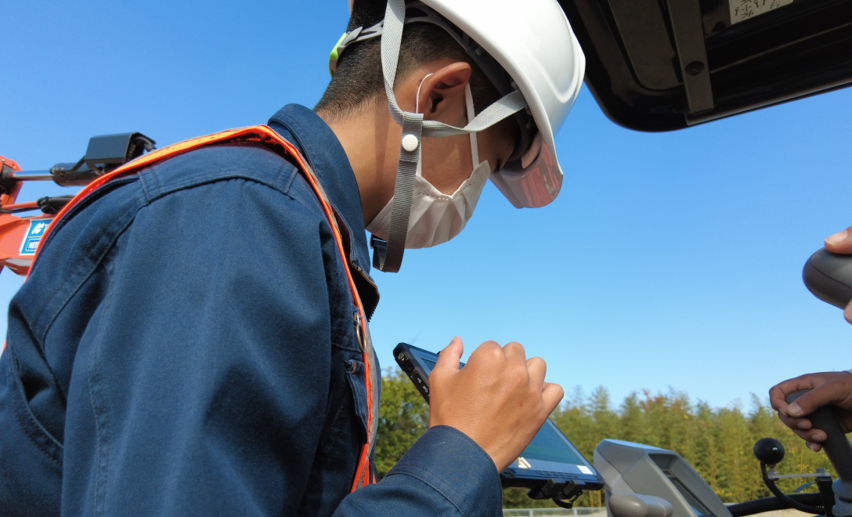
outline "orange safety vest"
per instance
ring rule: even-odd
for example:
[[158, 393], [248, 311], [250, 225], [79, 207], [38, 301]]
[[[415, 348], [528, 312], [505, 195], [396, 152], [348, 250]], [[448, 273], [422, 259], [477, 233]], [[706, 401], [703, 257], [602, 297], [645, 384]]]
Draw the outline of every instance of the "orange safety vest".
[[345, 267], [351, 295], [358, 310], [356, 331], [363, 355], [366, 370], [365, 379], [367, 391], [370, 395], [367, 400], [368, 418], [367, 442], [362, 445], [351, 489], [352, 493], [358, 488], [375, 482], [370, 467], [370, 461], [376, 437], [378, 418], [378, 386], [376, 364], [365, 311], [356, 287], [345, 251], [341, 232], [326, 194], [312, 170], [296, 148], [268, 126], [260, 125], [226, 131], [181, 142], [142, 156], [100, 177], [88, 185], [71, 200], [55, 217], [45, 232], [33, 259], [34, 265], [48, 234], [53, 230], [59, 220], [66, 215], [71, 208], [100, 187], [114, 179], [135, 174], [141, 169], [195, 149], [207, 146], [238, 142], [255, 142], [261, 144], [285, 158], [290, 158], [307, 181], [316, 195], [332, 228], [339, 253]]

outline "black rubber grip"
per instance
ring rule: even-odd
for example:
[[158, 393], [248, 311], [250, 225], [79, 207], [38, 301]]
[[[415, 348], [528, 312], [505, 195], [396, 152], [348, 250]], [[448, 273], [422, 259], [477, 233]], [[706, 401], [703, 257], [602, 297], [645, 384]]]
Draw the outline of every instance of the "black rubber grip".
[[[840, 424], [835, 412], [835, 405], [821, 407], [806, 417], [811, 420], [814, 428], [824, 431], [828, 438], [822, 445], [829, 460], [840, 478], [846, 481], [852, 481], [852, 448]], [[789, 394], [786, 398], [788, 405], [810, 390], [802, 390]]]
[[829, 252], [823, 248], [812, 255], [807, 261], [803, 270], [803, 280], [809, 291], [822, 301], [843, 309], [852, 299], [852, 255], [842, 255]]

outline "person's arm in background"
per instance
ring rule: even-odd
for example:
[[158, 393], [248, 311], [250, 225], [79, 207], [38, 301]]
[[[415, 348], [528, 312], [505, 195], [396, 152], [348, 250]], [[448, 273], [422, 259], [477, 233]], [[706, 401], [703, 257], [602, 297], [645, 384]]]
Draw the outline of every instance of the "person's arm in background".
[[[812, 450], [819, 451], [827, 437], [824, 431], [814, 428], [807, 416], [820, 407], [832, 404], [840, 409], [837, 414], [845, 433], [852, 431], [852, 372], [823, 372], [807, 374], [781, 382], [770, 390], [770, 402], [772, 407], [778, 411], [779, 418], [799, 436], [806, 441]], [[800, 390], [811, 390], [788, 405], [785, 399], [787, 395]]]
[[[822, 442], [826, 441], [826, 434], [821, 430], [813, 428], [811, 421], [806, 417], [820, 407], [831, 404], [841, 409], [838, 414], [845, 433], [852, 431], [852, 372], [823, 372], [807, 374], [782, 382], [770, 389], [770, 403], [778, 412], [779, 418], [799, 436], [804, 439], [812, 450], [820, 451]], [[833, 253], [852, 254], [852, 227], [825, 239], [825, 248]], [[785, 398], [791, 393], [800, 390], [812, 390], [791, 404], [787, 404]], [[843, 317], [852, 324], [852, 302], [845, 309]]]

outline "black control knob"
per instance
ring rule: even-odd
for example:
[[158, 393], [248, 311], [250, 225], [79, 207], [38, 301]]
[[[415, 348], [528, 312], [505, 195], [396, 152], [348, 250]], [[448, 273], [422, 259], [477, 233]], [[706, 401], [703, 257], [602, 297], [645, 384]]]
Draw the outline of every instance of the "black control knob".
[[803, 271], [803, 279], [808, 289], [819, 299], [843, 309], [852, 299], [852, 255], [843, 255], [832, 253], [823, 248], [812, 255], [807, 261]]
[[777, 439], [771, 438], [762, 438], [755, 443], [754, 450], [754, 455], [760, 462], [769, 465], [776, 465], [782, 461], [785, 455], [785, 450], [782, 444]]

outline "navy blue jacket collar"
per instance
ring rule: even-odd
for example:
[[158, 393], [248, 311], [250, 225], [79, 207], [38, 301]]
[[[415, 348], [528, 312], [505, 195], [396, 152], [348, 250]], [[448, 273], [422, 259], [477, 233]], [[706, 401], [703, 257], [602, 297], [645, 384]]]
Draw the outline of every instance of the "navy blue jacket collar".
[[[279, 110], [269, 121], [269, 126], [297, 148], [316, 174], [331, 201], [333, 207], [341, 217], [351, 237], [351, 259], [354, 265], [368, 275], [370, 271], [370, 257], [366, 238], [359, 190], [355, 176], [344, 149], [330, 127], [312, 110], [297, 104], [290, 104]], [[372, 289], [376, 285], [369, 279]]]
[[334, 207], [342, 217], [352, 237], [353, 259], [359, 267], [369, 273], [370, 260], [363, 221], [360, 194], [355, 176], [343, 147], [328, 125], [313, 111], [301, 105], [291, 104], [284, 107], [269, 119], [269, 125], [284, 138], [296, 146], [313, 169], [327, 193]]

